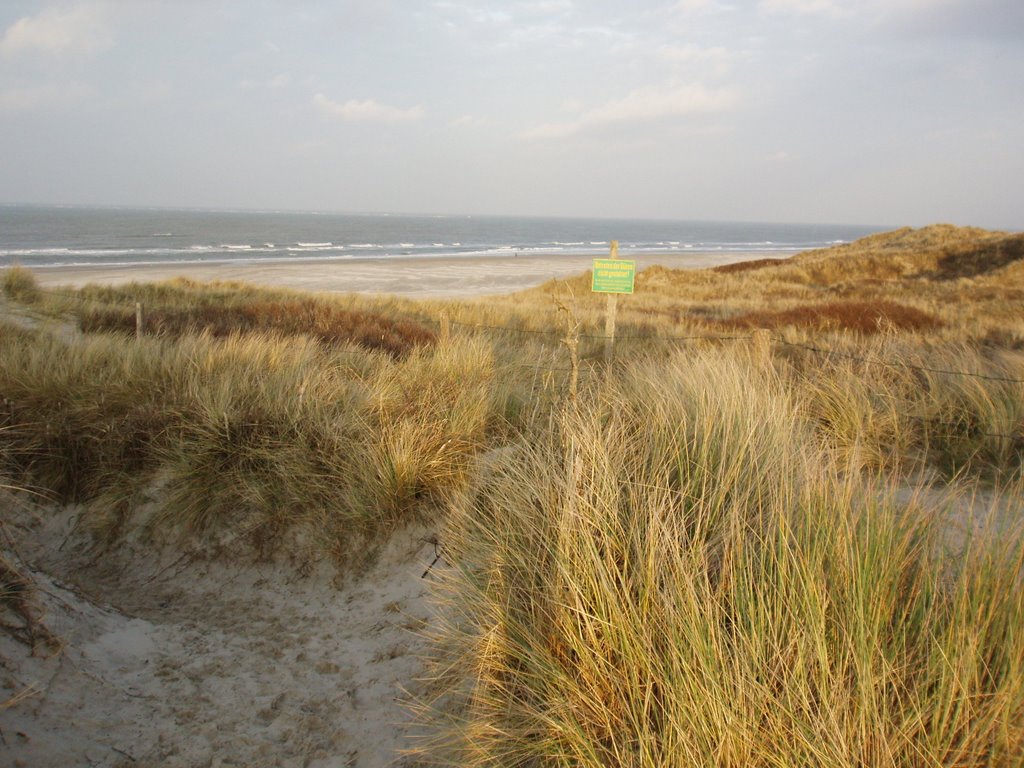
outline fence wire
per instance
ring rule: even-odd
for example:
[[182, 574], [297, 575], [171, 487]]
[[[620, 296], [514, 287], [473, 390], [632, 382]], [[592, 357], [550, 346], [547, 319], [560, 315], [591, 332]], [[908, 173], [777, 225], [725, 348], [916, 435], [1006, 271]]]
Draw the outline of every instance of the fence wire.
[[[951, 376], [963, 377], [1008, 384], [1024, 384], [1024, 379], [1001, 375], [977, 373], [868, 357], [815, 344], [791, 341], [778, 334], [771, 334], [768, 338], [777, 345], [806, 351], [827, 359], [840, 358], [871, 365]], [[952, 437], [966, 440], [981, 437], [1009, 441], [1012, 445], [1024, 440], [1024, 434], [1008, 434], [997, 432], [965, 430], [962, 422], [947, 422], [921, 416], [902, 413], [901, 417], [919, 423], [925, 427], [941, 428], [949, 431]], [[633, 334], [617, 335], [614, 340], [643, 340], [658, 343], [751, 341], [756, 337], [753, 333], [724, 335], [714, 334], [693, 334], [678, 336], [650, 334]], [[469, 323], [448, 319], [449, 326], [506, 334], [555, 337], [565, 335], [565, 331], [529, 329], [480, 323]], [[122, 310], [134, 310], [139, 301], [128, 299], [118, 302], [109, 299], [47, 289], [38, 289], [42, 293], [88, 304], [101, 305]], [[572, 367], [537, 362], [504, 364], [504, 369], [517, 368], [547, 373], [572, 374]], [[599, 366], [584, 362], [575, 372], [584, 379], [601, 373]], [[333, 355], [364, 358], [369, 352], [334, 350]], [[577, 334], [577, 339], [608, 340], [605, 334]], [[437, 326], [443, 323], [431, 318], [419, 318], [420, 322]], [[541, 382], [541, 388], [547, 390], [552, 384]], [[552, 402], [560, 398], [552, 391]]]
[[[1009, 384], [1024, 384], [1024, 379], [1002, 375], [978, 373], [867, 357], [818, 345], [791, 341], [778, 334], [771, 334], [771, 340], [782, 346], [801, 349], [826, 358], [839, 357], [864, 364], [943, 375], [963, 377]], [[629, 341], [642, 340], [658, 343], [683, 342], [710, 342], [749, 341], [753, 339], [753, 334], [695, 334], [683, 335], [633, 334], [616, 334], [615, 340]], [[565, 336], [565, 331], [531, 329], [482, 323], [469, 323], [449, 318], [449, 325], [469, 329], [534, 336]], [[120, 302], [98, 297], [84, 296], [80, 293], [71, 293], [47, 289], [36, 289], [41, 293], [78, 301], [87, 304], [99, 304], [119, 309], [133, 309], [138, 300], [128, 299]], [[591, 340], [607, 340], [608, 336], [604, 334], [580, 333], [576, 338]], [[423, 318], [420, 322], [427, 322], [437, 327], [441, 321], [431, 318]], [[548, 370], [571, 370], [547, 367]], [[531, 364], [524, 364], [524, 367], [536, 367]]]
[[800, 348], [826, 357], [840, 357], [868, 364], [894, 368], [901, 368], [915, 371], [974, 378], [1005, 383], [1024, 384], [1024, 380], [1011, 377], [945, 369], [864, 357], [837, 350], [827, 349], [807, 344], [788, 341], [780, 337], [772, 337], [775, 342], [785, 346]]

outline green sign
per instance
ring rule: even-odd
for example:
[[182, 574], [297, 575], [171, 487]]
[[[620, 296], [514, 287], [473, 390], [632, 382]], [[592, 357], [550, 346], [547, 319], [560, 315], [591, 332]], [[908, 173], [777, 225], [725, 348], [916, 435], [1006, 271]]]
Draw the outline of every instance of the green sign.
[[594, 259], [593, 266], [592, 291], [603, 293], [619, 293], [632, 294], [634, 290], [635, 268], [635, 261], [629, 260], [607, 259]]

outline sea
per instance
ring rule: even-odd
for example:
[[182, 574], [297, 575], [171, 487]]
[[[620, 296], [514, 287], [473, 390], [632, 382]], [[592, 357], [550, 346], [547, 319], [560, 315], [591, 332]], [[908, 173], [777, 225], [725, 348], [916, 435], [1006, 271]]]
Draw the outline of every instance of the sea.
[[763, 253], [767, 258], [843, 243], [887, 228], [878, 226], [459, 215], [422, 215], [72, 207], [60, 206], [0, 205], [0, 267], [16, 264], [34, 268], [264, 262], [405, 258], [547, 256], [608, 253], [611, 240], [619, 240], [621, 256], [650, 253], [709, 254]]

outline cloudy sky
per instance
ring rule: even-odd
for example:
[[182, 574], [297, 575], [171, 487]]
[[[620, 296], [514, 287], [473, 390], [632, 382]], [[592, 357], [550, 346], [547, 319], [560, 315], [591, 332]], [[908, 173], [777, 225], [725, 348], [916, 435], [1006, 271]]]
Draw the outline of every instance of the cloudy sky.
[[1024, 0], [373, 0], [2, 0], [0, 18], [0, 202], [662, 218], [919, 225], [937, 221], [1024, 229]]

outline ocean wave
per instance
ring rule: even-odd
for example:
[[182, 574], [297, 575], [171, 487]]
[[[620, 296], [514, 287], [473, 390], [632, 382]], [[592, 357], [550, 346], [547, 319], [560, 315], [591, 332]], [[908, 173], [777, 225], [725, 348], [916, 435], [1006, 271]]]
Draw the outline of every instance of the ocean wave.
[[[121, 268], [156, 266], [187, 266], [233, 264], [276, 263], [282, 264], [298, 261], [281, 255], [241, 258], [237, 257], [193, 258], [149, 260], [111, 261], [96, 262], [92, 261], [59, 261], [32, 265], [34, 269], [51, 269], [84, 267]], [[308, 260], [325, 261], [356, 260], [358, 258], [350, 254], [335, 254], [337, 255], [309, 257]]]
[[118, 256], [139, 255], [143, 256], [175, 254], [181, 251], [177, 249], [169, 248], [121, 248], [95, 249], [87, 248], [75, 249], [60, 247], [54, 248], [22, 249], [14, 249], [0, 250], [0, 257], [20, 258], [66, 256], [70, 255], [86, 257], [97, 256]]
[[19, 257], [42, 256], [53, 256], [71, 253], [71, 249], [65, 248], [41, 248], [37, 249], [18, 249], [0, 250], [0, 257]]
[[286, 248], [286, 251], [293, 253], [313, 253], [327, 251], [336, 251], [340, 248], [331, 244], [317, 245], [308, 245], [298, 246], [290, 246]]
[[[34, 267], [76, 266], [111, 267], [160, 264], [243, 263], [257, 260], [287, 262], [294, 259], [386, 259], [390, 257], [423, 259], [476, 257], [483, 258], [506, 258], [510, 256], [564, 258], [570, 255], [592, 255], [598, 258], [606, 252], [605, 241], [536, 241], [511, 244], [507, 242], [484, 243], [440, 242], [413, 244], [406, 242], [390, 245], [368, 242], [347, 245], [328, 242], [301, 241], [294, 245], [276, 245], [270, 242], [259, 245], [228, 242], [217, 244], [196, 244], [170, 248], [128, 248], [10, 247], [0, 250], [0, 265], [18, 262]], [[765, 240], [755, 241], [643, 241], [636, 239], [624, 242], [621, 249], [624, 256], [631, 254], [646, 256], [659, 253], [706, 253], [710, 254], [761, 253], [768, 255], [783, 255], [817, 247], [826, 247], [826, 241], [796, 243]]]

